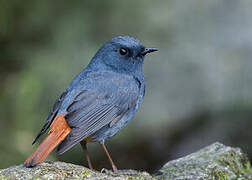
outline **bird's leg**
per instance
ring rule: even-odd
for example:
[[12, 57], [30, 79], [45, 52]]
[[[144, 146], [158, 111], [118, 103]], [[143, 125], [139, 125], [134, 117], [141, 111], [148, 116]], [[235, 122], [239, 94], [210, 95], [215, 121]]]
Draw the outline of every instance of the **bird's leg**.
[[104, 143], [104, 141], [100, 142], [99, 142], [104, 150], [112, 167], [112, 169], [114, 173], [118, 172], [118, 170], [113, 161]]
[[89, 155], [86, 144], [88, 143], [84, 140], [80, 142], [81, 145], [83, 150], [85, 153], [89, 168], [92, 170], [93, 170], [93, 168]]
[[108, 170], [104, 168], [100, 171], [103, 172], [104, 172], [108, 174], [111, 174], [115, 173], [121, 175], [136, 175], [139, 173], [135, 170], [118, 170], [113, 161], [104, 143], [104, 142], [105, 141], [101, 142], [100, 143], [103, 148], [105, 152], [112, 167], [113, 172], [110, 170]]

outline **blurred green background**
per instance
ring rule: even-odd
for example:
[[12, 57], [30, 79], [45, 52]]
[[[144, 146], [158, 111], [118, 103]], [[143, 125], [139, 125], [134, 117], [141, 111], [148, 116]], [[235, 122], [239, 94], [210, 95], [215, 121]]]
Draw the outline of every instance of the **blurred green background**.
[[[107, 140], [108, 148], [116, 164], [121, 169], [130, 168], [152, 172], [156, 170], [169, 160], [183, 156], [218, 140], [226, 145], [239, 146], [252, 158], [252, 59], [252, 0], [239, 1], [235, 0], [209, 0], [205, 1], [195, 0], [173, 0], [165, 1], [161, 0], [115, 1], [110, 0], [102, 1], [87, 1], [75, 0], [71, 1], [29, 0], [25, 1], [15, 0], [0, 0], [0, 6], [0, 155], [0, 168], [22, 163], [36, 147], [31, 145], [33, 139], [42, 126], [53, 103], [74, 77], [78, 73], [86, 66], [94, 54], [103, 43], [118, 35], [129, 35], [140, 39], [146, 46], [159, 48], [159, 52], [146, 57], [144, 68], [147, 83], [146, 96], [142, 107], [130, 124], [111, 140]], [[58, 157], [54, 151], [47, 160], [59, 160], [83, 165], [87, 165], [84, 154], [79, 144], [63, 155]], [[111, 168], [101, 147], [97, 144], [89, 144], [90, 154], [96, 169]]]

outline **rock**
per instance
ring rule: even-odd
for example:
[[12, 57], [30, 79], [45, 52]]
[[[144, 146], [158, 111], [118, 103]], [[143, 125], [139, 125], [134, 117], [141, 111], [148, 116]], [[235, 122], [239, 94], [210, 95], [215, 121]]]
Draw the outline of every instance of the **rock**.
[[140, 180], [147, 179], [163, 179], [180, 180], [187, 179], [185, 180], [212, 179], [220, 180], [237, 179], [252, 179], [252, 172], [250, 164], [246, 155], [238, 148], [233, 148], [225, 146], [219, 143], [215, 143], [197, 152], [176, 160], [171, 161], [166, 164], [155, 174], [151, 176], [151, 175], [145, 172], [138, 172], [134, 175], [128, 175], [106, 174], [91, 170], [85, 167], [68, 163], [60, 162], [44, 162], [33, 168], [26, 168], [22, 165], [10, 167], [6, 169], [0, 170], [0, 179], [9, 180], [15, 179], [19, 180], [28, 179], [114, 179]]
[[93, 171], [85, 167], [69, 163], [61, 162], [44, 162], [40, 164], [33, 168], [27, 168], [22, 165], [17, 166], [13, 166], [6, 169], [0, 170], [0, 179], [9, 180], [18, 179], [16, 180], [38, 179], [53, 179], [51, 180], [58, 179], [56, 180], [63, 179], [94, 179], [92, 180], [105, 179], [121, 180], [126, 179], [152, 179], [152, 178], [148, 173], [144, 172], [139, 172], [135, 175], [118, 175], [101, 173], [97, 171]]
[[219, 143], [215, 143], [198, 151], [189, 155], [176, 160], [171, 161], [165, 164], [156, 174], [156, 178], [161, 179], [184, 180], [184, 179], [189, 180], [222, 180], [237, 179], [252, 180], [252, 171], [251, 166], [246, 154], [245, 154], [238, 148], [234, 148], [225, 146]]

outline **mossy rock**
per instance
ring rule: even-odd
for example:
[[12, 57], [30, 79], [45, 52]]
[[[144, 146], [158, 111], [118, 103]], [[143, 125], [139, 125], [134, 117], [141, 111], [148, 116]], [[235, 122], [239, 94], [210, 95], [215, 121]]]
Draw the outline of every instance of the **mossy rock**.
[[68, 163], [60, 162], [44, 162], [33, 168], [26, 168], [22, 165], [10, 167], [6, 169], [0, 170], [0, 179], [9, 180], [18, 179], [16, 180], [31, 179], [114, 179], [137, 180], [154, 179], [185, 180], [252, 180], [252, 172], [250, 163], [246, 155], [238, 148], [233, 148], [225, 146], [219, 143], [215, 143], [209, 146], [189, 155], [179, 159], [171, 161], [164, 165], [156, 174], [152, 175], [145, 172], [138, 172], [134, 175], [128, 175], [106, 174], [91, 170], [85, 167]]
[[187, 180], [252, 180], [252, 172], [250, 163], [246, 154], [242, 152], [240, 148], [234, 148], [225, 146], [219, 143], [215, 143], [198, 151], [189, 155], [176, 160], [171, 161], [166, 164], [156, 173], [156, 177], [160, 179], [182, 180], [186, 179]]
[[0, 170], [0, 179], [12, 180], [17, 179], [17, 180], [42, 179], [49, 179], [53, 180], [55, 179], [59, 180], [64, 179], [86, 179], [101, 180], [106, 179], [110, 180], [111, 179], [115, 180], [120, 179], [124, 180], [152, 179], [152, 178], [148, 173], [144, 172], [140, 172], [135, 175], [118, 175], [101, 173], [97, 171], [93, 171], [85, 167], [69, 163], [59, 162], [44, 162], [40, 164], [33, 168], [26, 168], [22, 165], [17, 166], [13, 166], [3, 170]]

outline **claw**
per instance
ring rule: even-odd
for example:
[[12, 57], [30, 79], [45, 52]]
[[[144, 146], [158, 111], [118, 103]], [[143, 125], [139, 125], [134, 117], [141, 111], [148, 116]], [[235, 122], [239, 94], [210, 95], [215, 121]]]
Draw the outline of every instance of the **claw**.
[[102, 168], [100, 172], [103, 173], [112, 175], [110, 174], [114, 174], [115, 173], [111, 170], [105, 169], [107, 168]]
[[111, 175], [115, 174], [118, 175], [138, 175], [138, 171], [130, 169], [126, 170], [127, 169], [123, 170], [118, 170], [115, 172], [111, 171], [113, 170], [107, 170], [109, 169], [102, 168], [101, 173], [103, 173]]

